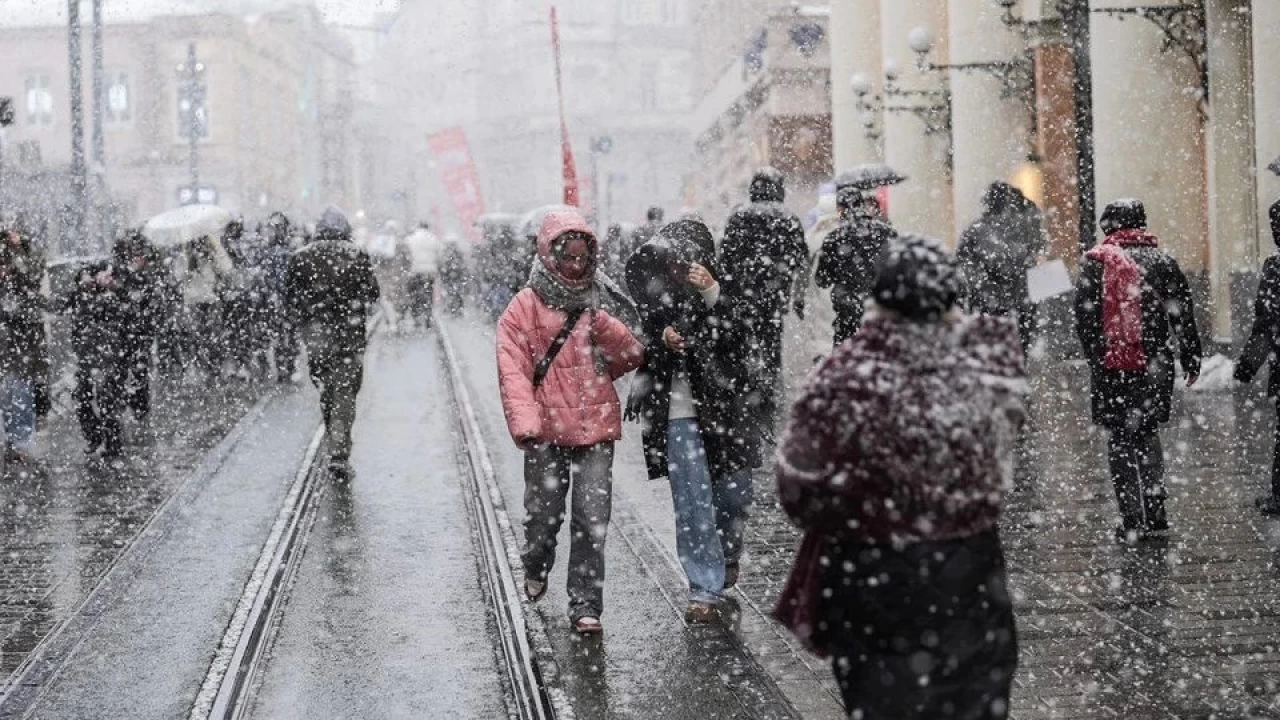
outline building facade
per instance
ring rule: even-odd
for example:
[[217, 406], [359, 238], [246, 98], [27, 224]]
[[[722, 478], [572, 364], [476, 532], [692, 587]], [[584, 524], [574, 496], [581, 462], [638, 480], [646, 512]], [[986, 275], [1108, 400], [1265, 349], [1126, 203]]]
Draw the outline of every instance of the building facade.
[[[486, 3], [446, 0], [404, 4], [370, 73], [380, 112], [390, 113], [382, 128], [395, 141], [396, 157], [368, 162], [386, 169], [386, 183], [369, 198], [384, 214], [430, 215], [434, 208], [447, 225], [454, 224], [426, 143], [427, 135], [455, 126], [465, 129], [489, 211], [519, 212], [561, 200], [563, 193], [559, 116], [547, 5], [507, 0]], [[689, 145], [685, 119], [691, 107], [690, 42], [687, 0], [570, 0], [556, 3], [561, 32], [565, 110], [580, 181], [582, 203], [604, 223], [641, 218], [649, 205], [679, 208]], [[393, 195], [405, 207], [384, 207]]]
[[[1268, 79], [1280, 71], [1280, 5], [1266, 0], [877, 0], [832, 0], [834, 145], [837, 166], [881, 159], [912, 178], [892, 191], [891, 209], [897, 225], [952, 240], [978, 213], [982, 188], [993, 180], [1011, 180], [1024, 187], [1045, 208], [1055, 253], [1073, 264], [1080, 251], [1095, 241], [1095, 217], [1109, 200], [1135, 196], [1145, 201], [1153, 230], [1194, 280], [1207, 334], [1226, 341], [1238, 336], [1251, 317], [1248, 303], [1259, 262], [1272, 245], [1264, 211], [1280, 194], [1280, 179], [1265, 167], [1280, 154], [1280, 137], [1259, 130], [1280, 122], [1280, 95]], [[930, 106], [947, 121], [929, 126], [926, 111], [902, 108]], [[1085, 193], [1091, 173], [1096, 191]], [[1081, 207], [1094, 211], [1082, 221]]]
[[[84, 129], [91, 184], [99, 181], [119, 204], [125, 222], [137, 222], [181, 203], [191, 185], [189, 146], [180, 117], [180, 67], [186, 63], [189, 44], [195, 45], [206, 91], [207, 125], [198, 142], [198, 175], [203, 197], [252, 218], [277, 209], [308, 217], [330, 202], [348, 207], [359, 194], [351, 127], [353, 68], [348, 45], [326, 27], [314, 7], [285, 5], [260, 14], [208, 12], [186, 15], [107, 13], [104, 29], [103, 132], [106, 158], [101, 167], [92, 166], [92, 69], [89, 19], [85, 12], [82, 42]], [[69, 170], [72, 158], [68, 34], [64, 16], [10, 19], [0, 26], [0, 94], [14, 97], [16, 118], [7, 131], [4, 171], [9, 188], [20, 187], [26, 177]]]
[[[711, 1], [699, 16], [717, 51], [702, 53], [699, 77], [700, 99], [689, 121], [695, 138], [695, 152], [687, 185], [688, 203], [713, 225], [720, 225], [735, 206], [746, 201], [750, 178], [761, 167], [772, 166], [787, 177], [787, 205], [798, 214], [807, 215], [817, 206], [819, 190], [833, 175], [831, 133], [830, 14], [826, 6], [785, 5], [771, 9], [762, 6], [753, 22], [737, 20], [717, 25], [717, 16], [726, 9]], [[720, 53], [727, 53], [730, 63], [724, 63]]]

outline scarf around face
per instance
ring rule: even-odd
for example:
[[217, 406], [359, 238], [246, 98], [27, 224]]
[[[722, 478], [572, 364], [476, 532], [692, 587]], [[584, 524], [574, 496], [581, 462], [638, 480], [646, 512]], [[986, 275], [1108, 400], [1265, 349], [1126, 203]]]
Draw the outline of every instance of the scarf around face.
[[595, 329], [595, 315], [599, 307], [600, 292], [593, 274], [578, 283], [571, 283], [549, 268], [539, 259], [534, 259], [528, 285], [548, 307], [562, 311], [566, 314], [566, 322], [577, 322], [577, 318], [585, 312], [588, 316], [588, 338], [597, 374], [604, 374], [607, 370], [607, 364], [597, 341]]
[[1087, 252], [1085, 256], [1103, 263], [1103, 333], [1107, 343], [1103, 364], [1108, 369], [1133, 371], [1146, 369], [1147, 358], [1142, 342], [1142, 298], [1143, 269], [1124, 251], [1125, 247], [1156, 247], [1159, 239], [1142, 229], [1128, 229], [1117, 231], [1109, 235], [1097, 246]]

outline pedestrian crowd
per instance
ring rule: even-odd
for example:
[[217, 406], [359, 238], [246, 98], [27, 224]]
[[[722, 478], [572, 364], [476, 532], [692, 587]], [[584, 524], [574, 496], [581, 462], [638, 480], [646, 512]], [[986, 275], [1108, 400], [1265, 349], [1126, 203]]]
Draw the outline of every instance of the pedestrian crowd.
[[[623, 418], [638, 422], [649, 477], [670, 482], [678, 557], [688, 580], [687, 622], [708, 623], [734, 611], [728, 593], [740, 576], [754, 473], [772, 458], [782, 508], [805, 532], [775, 616], [813, 651], [830, 659], [851, 717], [1005, 718], [1018, 654], [1014, 614], [998, 527], [1004, 492], [1011, 486], [1028, 388], [1025, 357], [1036, 342], [1038, 319], [1028, 275], [1049, 258], [1043, 213], [1017, 187], [996, 181], [981, 198], [981, 215], [959, 236], [954, 255], [933, 239], [898, 232], [873, 189], [848, 182], [836, 188], [836, 221], [817, 224], [814, 238], [786, 207], [783, 176], [768, 168], [752, 179], [748, 200], [728, 217], [720, 239], [694, 214], [663, 224], [661, 212], [651, 212], [647, 230], [609, 226], [602, 246], [588, 224], [571, 209], [552, 211], [541, 222], [529, 279], [498, 320], [497, 355], [502, 400], [512, 438], [526, 454], [525, 591], [534, 603], [545, 594], [561, 521], [570, 517], [569, 618], [579, 633], [600, 633], [612, 462]], [[1091, 377], [1092, 421], [1109, 434], [1108, 462], [1119, 509], [1116, 539], [1128, 545], [1160, 538], [1169, 528], [1159, 427], [1170, 420], [1175, 379], [1191, 387], [1199, 377], [1202, 350], [1188, 278], [1150, 230], [1142, 202], [1128, 198], [1106, 205], [1099, 222], [1103, 239], [1080, 257], [1074, 295], [1075, 330]], [[830, 291], [832, 351], [818, 360], [788, 412], [779, 408], [784, 323], [805, 318], [811, 281]], [[1270, 258], [1263, 269], [1253, 332], [1235, 372], [1246, 383], [1268, 359], [1280, 363], [1280, 258]], [[1264, 513], [1280, 514], [1280, 433], [1277, 429], [1273, 495], [1258, 502]], [[631, 303], [607, 307], [614, 278], [621, 276]], [[618, 397], [614, 381], [634, 368], [629, 398]], [[1271, 210], [1273, 230], [1280, 244], [1279, 202]]]
[[[727, 218], [721, 237], [693, 213], [668, 222], [657, 207], [640, 227], [610, 225], [601, 237], [574, 207], [550, 206], [527, 217], [487, 216], [477, 223], [481, 240], [468, 254], [456, 237], [438, 238], [427, 222], [402, 235], [392, 223], [363, 239], [340, 210], [330, 207], [306, 230], [276, 212], [250, 233], [239, 220], [179, 248], [157, 246], [139, 229], [120, 233], [108, 258], [78, 265], [63, 287], [52, 288], [31, 227], [11, 218], [0, 229], [0, 393], [8, 459], [34, 463], [37, 419], [49, 403], [46, 313], [69, 313], [76, 359], [74, 401], [91, 460], [119, 458], [124, 412], [145, 420], [151, 408], [152, 366], [187, 368], [209, 379], [240, 376], [290, 381], [303, 351], [321, 402], [332, 479], [351, 481], [351, 435], [371, 317], [380, 306], [402, 329], [429, 328], [439, 293], [446, 312], [458, 314], [468, 299], [496, 322], [496, 363], [502, 404], [512, 441], [524, 454], [524, 591], [532, 603], [546, 594], [562, 522], [569, 519], [568, 616], [582, 634], [601, 633], [615, 449], [627, 420], [638, 423], [648, 477], [670, 483], [678, 558], [688, 580], [687, 622], [713, 623], [734, 611], [728, 592], [739, 582], [755, 472], [772, 463], [781, 505], [804, 534], [774, 616], [815, 652], [829, 658], [851, 717], [1005, 718], [1017, 659], [1017, 636], [998, 524], [1029, 392], [1024, 358], [1036, 339], [1037, 318], [1027, 273], [1047, 258], [1044, 218], [1035, 204], [1013, 185], [993, 182], [981, 200], [981, 216], [960, 235], [954, 255], [938, 240], [897, 231], [872, 185], [837, 182], [834, 219], [811, 232], [786, 206], [785, 178], [768, 167], [753, 176], [747, 200]], [[1174, 382], [1196, 383], [1202, 354], [1192, 292], [1180, 267], [1151, 231], [1141, 201], [1117, 200], [1100, 214], [1103, 239], [1080, 257], [1074, 300], [1075, 330], [1091, 376], [1092, 422], [1109, 432], [1108, 459], [1119, 511], [1116, 539], [1132, 544], [1158, 537], [1169, 529], [1159, 427], [1170, 420]], [[814, 311], [811, 281], [830, 292], [832, 348], [818, 360], [789, 409], [782, 407], [783, 325]], [[1234, 374], [1245, 383], [1271, 360], [1270, 396], [1280, 395], [1280, 257], [1263, 265], [1253, 330]], [[1280, 428], [1270, 496], [1258, 501], [1263, 513], [1280, 514]], [[1270, 211], [1272, 231], [1280, 244], [1280, 201]], [[619, 396], [617, 380], [633, 372], [629, 395]]]

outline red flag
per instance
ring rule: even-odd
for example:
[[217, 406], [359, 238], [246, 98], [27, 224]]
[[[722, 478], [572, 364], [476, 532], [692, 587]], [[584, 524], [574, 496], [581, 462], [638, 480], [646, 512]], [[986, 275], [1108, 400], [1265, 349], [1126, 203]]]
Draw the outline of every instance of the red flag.
[[556, 82], [559, 106], [561, 134], [564, 192], [564, 204], [577, 207], [579, 203], [578, 180], [566, 119], [562, 78], [560, 40], [556, 9], [554, 5], [550, 9], [550, 18]]

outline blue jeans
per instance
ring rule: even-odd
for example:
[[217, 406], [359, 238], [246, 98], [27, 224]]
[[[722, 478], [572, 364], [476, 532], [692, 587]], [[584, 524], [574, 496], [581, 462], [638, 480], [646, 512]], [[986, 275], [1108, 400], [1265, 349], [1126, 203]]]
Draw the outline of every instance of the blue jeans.
[[736, 564], [742, 552], [742, 538], [752, 494], [751, 475], [746, 469], [723, 477], [712, 477], [697, 420], [688, 418], [669, 421], [667, 442], [668, 472], [672, 492], [676, 523], [678, 556], [689, 580], [692, 601], [714, 603], [721, 599], [724, 589], [726, 564]]
[[9, 446], [24, 452], [30, 448], [35, 430], [35, 418], [34, 385], [29, 379], [13, 375], [0, 376], [0, 411], [3, 415], [5, 433]]

